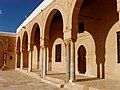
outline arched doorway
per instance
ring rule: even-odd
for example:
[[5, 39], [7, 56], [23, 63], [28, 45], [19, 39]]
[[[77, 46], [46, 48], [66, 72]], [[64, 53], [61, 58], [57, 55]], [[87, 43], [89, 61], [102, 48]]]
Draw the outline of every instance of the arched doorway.
[[20, 68], [20, 62], [21, 58], [20, 45], [20, 37], [18, 37], [17, 44], [17, 68]]
[[0, 40], [0, 70], [4, 64], [5, 63], [6, 65], [7, 61], [6, 63], [6, 58], [7, 52], [6, 54], [7, 48], [7, 46], [5, 42], [1, 39]]
[[37, 71], [35, 70], [40, 69], [40, 64], [39, 66], [40, 62], [40, 57], [39, 59], [40, 51], [40, 29], [38, 24], [36, 23], [35, 23], [32, 30], [31, 35], [31, 43], [33, 55], [32, 60], [32, 71]]
[[28, 35], [26, 31], [25, 30], [23, 37], [22, 47], [23, 55], [23, 67], [24, 69], [28, 69]]
[[84, 74], [86, 73], [86, 50], [84, 46], [83, 45], [79, 47], [78, 52], [78, 72]]
[[4, 63], [4, 47], [2, 43], [0, 41], [0, 69], [1, 69]]
[[[64, 71], [65, 71], [65, 69], [65, 65], [63, 65], [64, 59], [61, 58], [63, 58], [62, 55], [62, 47], [64, 46], [62, 42], [63, 38], [63, 19], [62, 15], [60, 11], [56, 9], [55, 9], [53, 10], [52, 10], [48, 17], [46, 24], [45, 35], [45, 42], [48, 48], [48, 53], [49, 55], [48, 60], [47, 64], [48, 62], [48, 70], [51, 71], [55, 71], [60, 73]], [[56, 67], [60, 65], [61, 66], [62, 63], [63, 67]], [[58, 41], [59, 39], [60, 41], [60, 42]], [[49, 72], [46, 73], [49, 74]], [[63, 68], [64, 68], [63, 70], [62, 68]]]
[[[74, 31], [71, 32], [77, 33], [76, 34], [76, 38], [80, 40], [85, 40], [87, 38], [90, 39], [85, 35], [86, 34], [82, 35], [85, 31], [89, 32], [92, 36], [94, 40], [95, 44], [95, 61], [91, 61], [93, 60], [92, 57], [93, 57], [92, 54], [89, 56], [88, 57], [90, 61], [90, 65], [91, 69], [92, 70], [88, 71], [91, 75], [96, 76], [99, 78], [101, 77], [104, 78], [105, 76], [105, 66], [106, 60], [105, 56], [106, 50], [105, 46], [106, 38], [111, 28], [119, 19], [119, 15], [117, 11], [117, 4], [116, 0], [83, 0], [76, 0], [76, 3], [73, 12], [72, 23], [72, 27]], [[88, 48], [88, 51], [92, 51], [90, 50], [92, 49]], [[78, 36], [80, 37], [77, 36], [78, 34], [82, 36], [82, 37]], [[88, 47], [89, 47], [93, 47], [89, 45]], [[84, 37], [86, 38], [82, 38], [83, 36]]]

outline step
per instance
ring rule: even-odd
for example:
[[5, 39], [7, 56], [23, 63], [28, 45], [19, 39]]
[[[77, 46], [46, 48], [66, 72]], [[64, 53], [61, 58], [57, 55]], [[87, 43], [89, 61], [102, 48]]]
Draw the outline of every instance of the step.
[[61, 83], [63, 83], [64, 85], [65, 81], [66, 80], [63, 80], [55, 78], [49, 76], [45, 76], [45, 79], [56, 82]]
[[54, 85], [60, 88], [63, 88], [65, 84], [65, 81], [63, 80], [58, 79], [54, 78], [53, 78], [46, 76], [45, 79], [41, 79], [41, 81]]
[[101, 90], [96, 88], [86, 86], [84, 85], [74, 83], [68, 82], [70, 83], [67, 83], [64, 87], [71, 90]]

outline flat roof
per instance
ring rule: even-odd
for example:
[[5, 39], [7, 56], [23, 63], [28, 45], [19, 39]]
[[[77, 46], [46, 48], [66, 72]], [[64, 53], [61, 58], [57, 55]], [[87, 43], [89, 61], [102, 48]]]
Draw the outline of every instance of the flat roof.
[[7, 36], [16, 37], [16, 33], [4, 32], [0, 32], [0, 36]]
[[29, 16], [17, 29], [16, 33], [18, 33], [21, 29], [21, 28], [25, 26], [35, 17], [44, 9], [51, 3], [55, 0], [44, 0], [31, 14]]

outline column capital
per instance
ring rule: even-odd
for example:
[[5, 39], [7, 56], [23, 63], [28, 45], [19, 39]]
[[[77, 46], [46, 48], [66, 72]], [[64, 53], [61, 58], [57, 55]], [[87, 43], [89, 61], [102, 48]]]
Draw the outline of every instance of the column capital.
[[71, 44], [71, 39], [66, 39], [68, 40], [64, 40], [65, 45], [68, 46]]
[[43, 45], [39, 47], [43, 48], [47, 48], [46, 47], [45, 45]]
[[34, 44], [32, 43], [28, 45], [28, 51], [33, 51], [33, 48]]
[[70, 45], [75, 43], [75, 40], [71, 39], [66, 39], [68, 40], [64, 40], [65, 45]]
[[41, 39], [40, 42], [40, 47], [47, 47], [49, 44], [49, 39]]
[[31, 44], [30, 45], [30, 51], [33, 51], [33, 46], [35, 45]]

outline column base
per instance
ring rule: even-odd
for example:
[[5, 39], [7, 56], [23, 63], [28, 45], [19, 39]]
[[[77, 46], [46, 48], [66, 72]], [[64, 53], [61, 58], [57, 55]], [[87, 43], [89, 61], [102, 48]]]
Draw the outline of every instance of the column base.
[[8, 69], [9, 68], [5, 65], [3, 65], [1, 69], [3, 70], [1, 71], [4, 71]]
[[76, 82], [78, 80], [69, 80], [70, 83]]

